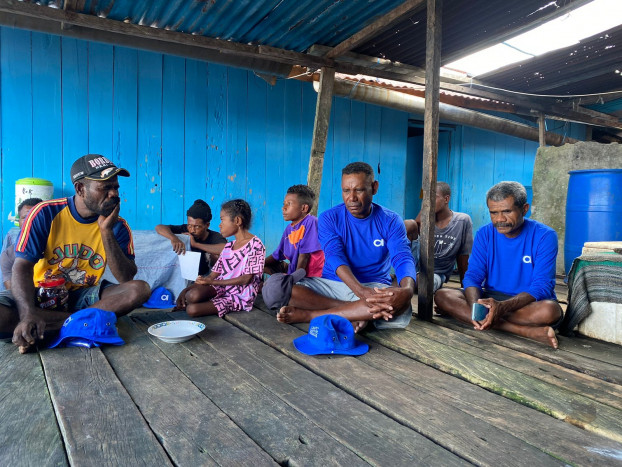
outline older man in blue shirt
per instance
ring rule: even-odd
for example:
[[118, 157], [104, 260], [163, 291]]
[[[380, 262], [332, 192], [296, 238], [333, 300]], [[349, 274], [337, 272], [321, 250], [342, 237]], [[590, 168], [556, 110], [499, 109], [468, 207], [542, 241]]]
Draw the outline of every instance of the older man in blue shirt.
[[[486, 197], [492, 223], [484, 226], [476, 234], [466, 274], [463, 282], [464, 290], [440, 289], [435, 296], [438, 313], [449, 315], [474, 326], [476, 330], [498, 329], [536, 340], [556, 348], [558, 344], [554, 329], [561, 321], [563, 314], [555, 295], [555, 265], [558, 247], [557, 233], [544, 224], [523, 217], [529, 209], [524, 186], [516, 182], [500, 182], [489, 190]], [[482, 304], [489, 310], [487, 316], [479, 321], [472, 319], [472, 306], [475, 302]]]

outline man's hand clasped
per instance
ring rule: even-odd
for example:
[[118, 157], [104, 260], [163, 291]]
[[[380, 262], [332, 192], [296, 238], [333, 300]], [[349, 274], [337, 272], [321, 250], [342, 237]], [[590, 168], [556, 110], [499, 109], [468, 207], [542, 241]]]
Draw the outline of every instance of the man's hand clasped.
[[374, 287], [373, 293], [365, 298], [367, 304], [373, 319], [383, 319], [387, 321], [393, 318], [395, 313], [399, 313], [408, 307], [413, 294], [408, 288], [396, 287], [392, 287], [382, 288]]

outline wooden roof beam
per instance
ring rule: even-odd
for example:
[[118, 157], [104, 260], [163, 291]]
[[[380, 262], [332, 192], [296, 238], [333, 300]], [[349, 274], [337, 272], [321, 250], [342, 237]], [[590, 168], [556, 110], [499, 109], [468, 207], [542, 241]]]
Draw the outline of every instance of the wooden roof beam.
[[326, 54], [326, 58], [334, 58], [343, 54], [357, 47], [399, 21], [405, 16], [416, 11], [423, 9], [427, 0], [407, 0], [402, 4], [376, 20], [336, 46]]

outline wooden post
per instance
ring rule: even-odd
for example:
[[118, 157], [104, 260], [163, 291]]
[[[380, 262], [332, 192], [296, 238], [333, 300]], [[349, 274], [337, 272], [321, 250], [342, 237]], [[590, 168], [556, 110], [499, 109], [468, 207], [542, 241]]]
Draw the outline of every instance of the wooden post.
[[441, 35], [442, 0], [427, 0], [426, 74], [424, 120], [423, 175], [422, 185], [423, 189], [423, 196], [420, 239], [420, 269], [418, 289], [418, 318], [431, 321], [433, 313], [434, 238], [436, 185], [438, 157], [439, 109], [440, 85]]
[[309, 165], [307, 183], [316, 194], [316, 202], [311, 213], [317, 216], [322, 178], [323, 164], [332, 104], [334, 81], [335, 72], [334, 68], [322, 67], [319, 88], [316, 105], [316, 110], [313, 133], [313, 137]]
[[538, 117], [539, 142], [539, 146], [542, 147], [546, 146], [546, 130], [545, 117], [544, 113], [540, 113]]

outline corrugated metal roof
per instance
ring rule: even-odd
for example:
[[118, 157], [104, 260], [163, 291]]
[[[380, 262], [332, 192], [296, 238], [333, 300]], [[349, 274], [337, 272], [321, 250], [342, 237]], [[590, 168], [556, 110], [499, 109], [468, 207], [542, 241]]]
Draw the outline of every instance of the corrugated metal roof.
[[[553, 2], [548, 0], [495, 1], [487, 0], [445, 0], [441, 19], [442, 35], [441, 43], [443, 64], [453, 60], [458, 54], [474, 45], [507, 31], [531, 24], [552, 13], [558, 6], [585, 3], [585, 0], [569, 0]], [[412, 65], [423, 67], [425, 63], [426, 21], [426, 9], [416, 13], [389, 30], [381, 34], [359, 47], [355, 52], [367, 55], [377, 56]]]
[[[304, 51], [316, 43], [333, 46], [339, 43], [400, 4], [402, 0], [234, 0], [83, 0], [78, 2], [78, 12], [121, 21], [244, 43], [268, 45], [289, 50]], [[60, 8], [63, 0], [32, 0], [29, 2]]]
[[578, 44], [532, 58], [501, 70], [478, 76], [482, 81], [509, 88], [518, 91], [549, 94], [579, 94], [587, 90], [593, 93], [605, 92], [615, 89], [622, 89], [622, 39], [622, 27], [618, 27], [582, 41]]

